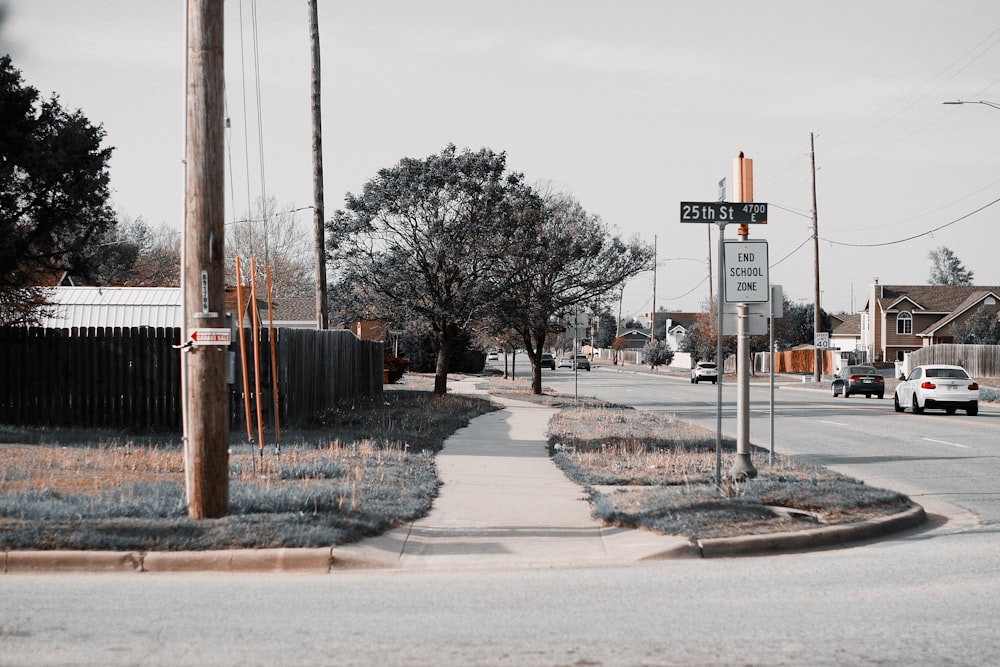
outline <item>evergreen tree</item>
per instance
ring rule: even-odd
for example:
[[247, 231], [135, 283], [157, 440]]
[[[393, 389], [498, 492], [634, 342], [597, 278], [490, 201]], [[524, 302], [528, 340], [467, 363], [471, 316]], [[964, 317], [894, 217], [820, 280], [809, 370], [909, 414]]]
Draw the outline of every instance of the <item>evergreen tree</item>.
[[973, 285], [973, 272], [965, 267], [954, 253], [948, 247], [941, 246], [927, 254], [932, 263], [929, 284], [934, 285]]

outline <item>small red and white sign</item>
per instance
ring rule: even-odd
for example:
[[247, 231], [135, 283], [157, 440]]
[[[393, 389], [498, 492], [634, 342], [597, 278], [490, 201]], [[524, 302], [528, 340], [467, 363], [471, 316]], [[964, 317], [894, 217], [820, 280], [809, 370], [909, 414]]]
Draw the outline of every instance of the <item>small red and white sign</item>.
[[223, 345], [227, 346], [231, 344], [232, 337], [230, 328], [198, 328], [191, 331], [190, 336], [191, 340], [194, 345]]

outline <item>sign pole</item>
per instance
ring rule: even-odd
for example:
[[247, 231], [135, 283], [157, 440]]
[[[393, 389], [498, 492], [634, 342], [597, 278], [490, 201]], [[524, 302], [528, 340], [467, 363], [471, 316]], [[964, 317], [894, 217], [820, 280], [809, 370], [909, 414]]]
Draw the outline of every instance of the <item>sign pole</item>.
[[725, 222], [720, 221], [718, 225], [719, 229], [718, 250], [718, 279], [717, 292], [718, 296], [717, 307], [717, 337], [716, 362], [718, 371], [716, 384], [717, 392], [717, 415], [715, 477], [716, 488], [721, 487], [722, 418], [722, 404], [724, 371], [723, 348], [723, 309], [725, 282]]
[[[737, 160], [740, 164], [735, 192], [747, 193], [747, 197], [740, 196], [736, 202], [680, 202], [680, 222], [717, 224], [719, 228], [717, 288], [717, 334], [716, 361], [719, 372], [717, 382], [717, 416], [715, 485], [721, 486], [722, 413], [724, 366], [723, 352], [724, 322], [724, 304], [732, 294], [739, 308], [739, 328], [743, 333], [741, 345], [745, 345], [749, 330], [749, 303], [769, 301], [769, 294], [759, 295], [761, 291], [767, 292], [768, 275], [766, 242], [750, 242], [731, 258], [726, 258], [725, 226], [730, 223], [739, 224], [742, 241], [746, 242], [746, 231], [748, 224], [767, 224], [768, 203], [752, 202], [752, 183], [751, 160], [744, 160], [742, 152]], [[749, 462], [748, 454], [746, 462], [753, 474], [745, 473], [746, 465], [741, 466], [738, 447], [737, 461], [731, 473], [736, 478], [756, 476], [756, 471]], [[727, 265], [732, 267], [732, 281], [726, 280]], [[739, 368], [747, 372], [745, 361], [738, 358]], [[748, 413], [746, 400], [742, 409]]]
[[[758, 473], [751, 460], [749, 437], [749, 338], [748, 327], [749, 307], [747, 301], [740, 301], [738, 308], [737, 376], [737, 450], [734, 462], [729, 472], [730, 479], [737, 480], [756, 477]], [[733, 163], [734, 181], [734, 199], [741, 202], [753, 201], [752, 184], [752, 160], [746, 159], [741, 151]], [[742, 245], [746, 244], [749, 251], [748, 236], [748, 225], [741, 225], [738, 234]], [[742, 282], [756, 285], [756, 281], [744, 280]], [[738, 253], [738, 256], [750, 256], [748, 253]]]

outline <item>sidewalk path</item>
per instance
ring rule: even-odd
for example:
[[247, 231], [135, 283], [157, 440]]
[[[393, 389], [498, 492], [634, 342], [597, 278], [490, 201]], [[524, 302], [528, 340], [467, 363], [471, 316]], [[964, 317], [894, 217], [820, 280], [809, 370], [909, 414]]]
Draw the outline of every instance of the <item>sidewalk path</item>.
[[[695, 549], [687, 539], [638, 530], [608, 527], [590, 518], [590, 506], [583, 488], [569, 480], [552, 462], [547, 451], [546, 429], [556, 409], [504, 398], [504, 409], [478, 417], [448, 439], [436, 459], [442, 486], [428, 516], [377, 537], [333, 549], [333, 567], [397, 567], [409, 569], [439, 569], [589, 565], [674, 556]], [[478, 387], [482, 379], [448, 382], [454, 393], [486, 393]]]

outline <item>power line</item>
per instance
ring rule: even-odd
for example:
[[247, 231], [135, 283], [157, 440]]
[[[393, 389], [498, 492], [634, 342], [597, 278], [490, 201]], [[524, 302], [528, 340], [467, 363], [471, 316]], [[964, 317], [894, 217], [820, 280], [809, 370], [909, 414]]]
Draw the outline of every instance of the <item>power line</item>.
[[967, 219], [980, 212], [1000, 202], [1000, 197], [971, 212], [944, 224], [927, 231], [909, 237], [887, 242], [862, 244], [841, 242], [821, 237], [821, 240], [825, 241], [833, 245], [862, 248], [873, 247], [882, 247], [902, 243], [933, 234], [933, 233]]

